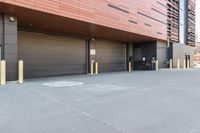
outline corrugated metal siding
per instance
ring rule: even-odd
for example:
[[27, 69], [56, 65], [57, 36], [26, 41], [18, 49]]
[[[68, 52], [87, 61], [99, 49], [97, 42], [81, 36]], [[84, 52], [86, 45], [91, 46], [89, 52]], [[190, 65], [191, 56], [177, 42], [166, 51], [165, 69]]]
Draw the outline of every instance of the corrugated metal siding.
[[94, 42], [93, 41], [91, 45], [95, 45], [96, 52], [95, 61], [99, 63], [99, 71], [102, 72], [108, 72], [121, 71], [125, 71], [125, 64], [126, 60], [125, 53], [125, 44], [121, 43], [106, 41], [98, 41], [98, 40]]
[[86, 73], [86, 45], [84, 40], [76, 39], [61, 37], [47, 35], [39, 34], [24, 32], [19, 32], [18, 37], [18, 58], [24, 60], [24, 63], [25, 77], [28, 78], [46, 76], [66, 75], [71, 74], [79, 74]]

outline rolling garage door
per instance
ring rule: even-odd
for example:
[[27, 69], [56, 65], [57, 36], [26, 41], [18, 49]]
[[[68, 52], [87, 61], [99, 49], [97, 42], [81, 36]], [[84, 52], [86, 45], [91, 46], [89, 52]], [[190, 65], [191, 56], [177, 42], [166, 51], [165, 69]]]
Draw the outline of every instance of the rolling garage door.
[[94, 47], [96, 51], [95, 59], [94, 60], [99, 63], [99, 72], [112, 72], [121, 71], [125, 71], [126, 56], [125, 53], [125, 44], [116, 42], [106, 41], [98, 41], [98, 40], [96, 41], [91, 43], [91, 48]]
[[64, 75], [75, 74], [79, 74], [86, 73], [86, 45], [84, 40], [78, 39], [69, 38], [54, 36], [35, 33], [23, 32], [19, 32], [18, 35], [18, 59], [20, 59], [24, 60], [24, 74], [26, 78], [31, 78], [35, 77], [48, 76]]

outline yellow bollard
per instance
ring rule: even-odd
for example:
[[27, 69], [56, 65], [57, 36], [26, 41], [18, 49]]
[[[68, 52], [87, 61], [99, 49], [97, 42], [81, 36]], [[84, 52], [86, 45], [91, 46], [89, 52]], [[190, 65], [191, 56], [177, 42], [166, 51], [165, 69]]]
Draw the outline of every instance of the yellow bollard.
[[184, 58], [183, 63], [183, 69], [186, 69], [186, 60]]
[[158, 64], [158, 60], [156, 60], [156, 70], [157, 72], [159, 68]]
[[95, 74], [98, 74], [98, 62], [96, 62], [95, 65]]
[[94, 64], [95, 63], [91, 63], [90, 72], [91, 75], [95, 74], [94, 73], [94, 66], [93, 68]]
[[180, 59], [177, 59], [177, 68], [179, 71], [180, 67]]
[[0, 61], [0, 83], [1, 85], [5, 85], [6, 83], [6, 62], [7, 61], [4, 60]]
[[173, 61], [174, 60], [170, 59], [170, 69], [173, 69]]
[[128, 69], [130, 73], [132, 70], [132, 65], [130, 61], [129, 63], [129, 69]]
[[21, 59], [18, 63], [18, 81], [19, 79], [18, 83], [22, 84], [23, 82], [23, 76], [24, 78], [23, 73], [23, 61]]

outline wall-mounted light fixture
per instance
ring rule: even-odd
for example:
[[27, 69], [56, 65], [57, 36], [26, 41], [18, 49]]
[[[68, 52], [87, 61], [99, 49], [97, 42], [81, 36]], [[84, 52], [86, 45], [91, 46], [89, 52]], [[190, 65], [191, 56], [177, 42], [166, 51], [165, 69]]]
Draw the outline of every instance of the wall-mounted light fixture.
[[92, 38], [91, 41], [95, 42], [96, 41], [95, 38]]
[[47, 15], [46, 14], [42, 14], [41, 17], [43, 18], [47, 18]]
[[9, 19], [10, 22], [14, 22], [15, 20], [16, 19], [12, 16], [10, 16]]

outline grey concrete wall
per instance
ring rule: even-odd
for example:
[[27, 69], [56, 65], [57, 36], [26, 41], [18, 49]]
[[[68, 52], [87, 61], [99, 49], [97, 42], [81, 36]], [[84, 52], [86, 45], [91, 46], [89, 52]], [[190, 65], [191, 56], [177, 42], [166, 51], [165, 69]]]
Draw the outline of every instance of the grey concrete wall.
[[185, 55], [190, 55], [190, 59], [191, 59], [190, 63], [190, 67], [192, 67], [194, 63], [193, 62], [193, 58], [192, 58], [194, 54], [194, 47], [182, 44], [176, 43], [174, 43], [173, 46], [173, 67], [177, 67], [177, 59], [180, 59], [180, 67], [184, 68], [183, 67], [183, 60], [185, 59]]
[[157, 50], [156, 55], [157, 53], [156, 57], [159, 63], [159, 68], [167, 68], [166, 60], [167, 62], [168, 60], [168, 49], [166, 41], [157, 41]]
[[[16, 80], [17, 78], [17, 18], [15, 17], [14, 16], [15, 20], [14, 22], [10, 22], [9, 19], [12, 16], [10, 15], [1, 15], [0, 20], [0, 28], [1, 26], [0, 32], [1, 36], [0, 37], [1, 38], [0, 41], [2, 45], [4, 45], [4, 49], [3, 47], [2, 49], [3, 53], [4, 53], [2, 59], [6, 60], [6, 65], [7, 73], [6, 71], [7, 80]], [[4, 40], [4, 44], [3, 43], [3, 38]], [[4, 34], [3, 32], [4, 30]]]

